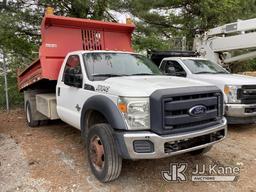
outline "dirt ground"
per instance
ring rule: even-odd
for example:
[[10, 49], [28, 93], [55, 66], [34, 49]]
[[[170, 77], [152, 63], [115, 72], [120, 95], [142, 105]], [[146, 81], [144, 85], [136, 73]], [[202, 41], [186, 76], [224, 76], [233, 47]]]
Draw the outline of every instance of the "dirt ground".
[[[0, 192], [12, 192], [16, 191], [33, 192], [64, 192], [101, 191], [105, 192], [126, 191], [136, 192], [141, 191], [189, 191], [193, 192], [208, 191], [216, 191], [220, 192], [225, 191], [243, 191], [256, 192], [256, 125], [238, 126], [229, 126], [229, 133], [227, 138], [223, 142], [219, 143], [209, 152], [202, 156], [193, 156], [188, 154], [157, 160], [123, 161], [123, 168], [119, 179], [107, 184], [103, 184], [97, 181], [91, 173], [87, 162], [87, 158], [81, 140], [79, 131], [61, 122], [55, 122], [48, 125], [32, 129], [26, 126], [23, 110], [13, 110], [8, 114], [0, 111]], [[240, 172], [238, 181], [234, 182], [194, 182], [190, 181], [184, 182], [168, 182], [164, 181], [161, 175], [161, 171], [170, 169], [169, 163], [187, 162], [189, 171], [195, 170], [194, 164], [216, 164], [226, 166], [240, 166]]]

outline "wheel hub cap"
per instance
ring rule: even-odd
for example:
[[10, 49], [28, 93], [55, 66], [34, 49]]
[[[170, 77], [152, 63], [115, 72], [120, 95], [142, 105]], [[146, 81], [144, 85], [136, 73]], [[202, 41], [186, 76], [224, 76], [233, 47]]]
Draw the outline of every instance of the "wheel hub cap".
[[90, 144], [90, 155], [91, 161], [96, 169], [99, 171], [101, 171], [103, 169], [104, 165], [104, 149], [103, 144], [98, 136], [95, 136], [91, 139]]

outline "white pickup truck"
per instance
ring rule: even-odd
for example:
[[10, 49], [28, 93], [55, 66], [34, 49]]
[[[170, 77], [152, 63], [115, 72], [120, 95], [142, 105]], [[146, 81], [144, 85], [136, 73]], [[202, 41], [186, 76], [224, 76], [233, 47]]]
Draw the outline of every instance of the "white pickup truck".
[[174, 76], [184, 77], [210, 83], [220, 88], [224, 94], [225, 112], [226, 117], [229, 124], [241, 124], [256, 123], [256, 78], [254, 77], [247, 76], [229, 73], [228, 71], [219, 65], [208, 60], [203, 58], [191, 57], [168, 57], [163, 59], [160, 65], [160, 69], [164, 74]]
[[203, 153], [209, 150], [213, 144], [225, 138], [227, 129], [226, 120], [223, 116], [223, 97], [221, 92], [217, 87], [194, 80], [177, 77], [163, 76], [157, 66], [144, 56], [129, 52], [91, 51], [70, 52], [63, 61], [56, 87], [56, 92], [43, 91], [43, 87], [34, 87], [34, 90], [24, 90], [27, 119], [29, 126], [37, 126], [42, 115], [49, 119], [60, 119], [80, 130], [86, 142], [88, 158], [93, 173], [102, 182], [111, 181], [119, 176], [122, 164], [122, 158], [129, 159], [144, 159], [161, 158], [192, 151], [194, 154]]

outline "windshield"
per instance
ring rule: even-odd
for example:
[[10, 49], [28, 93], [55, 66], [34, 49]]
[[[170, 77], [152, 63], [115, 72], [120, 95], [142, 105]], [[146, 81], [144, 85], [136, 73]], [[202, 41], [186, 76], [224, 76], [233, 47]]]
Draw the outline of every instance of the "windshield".
[[186, 59], [182, 59], [183, 62], [193, 74], [208, 74], [206, 73], [215, 74], [228, 74], [229, 72], [219, 65], [208, 60], [200, 60]]
[[105, 79], [111, 77], [123, 76], [142, 75], [161, 75], [161, 73], [157, 66], [144, 56], [135, 54], [121, 53], [88, 53], [84, 54], [84, 59], [88, 73], [89, 78], [93, 80], [98, 79], [96, 80]]

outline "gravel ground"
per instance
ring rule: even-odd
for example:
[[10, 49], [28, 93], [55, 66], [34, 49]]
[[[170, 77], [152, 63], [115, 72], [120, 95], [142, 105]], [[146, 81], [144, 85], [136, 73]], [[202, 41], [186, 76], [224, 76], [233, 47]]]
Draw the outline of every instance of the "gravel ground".
[[[0, 111], [0, 192], [11, 192], [18, 191], [31, 192], [64, 192], [101, 191], [105, 192], [116, 191], [127, 191], [131, 192], [144, 191], [190, 191], [194, 192], [203, 191], [216, 191], [220, 192], [225, 191], [243, 191], [256, 192], [256, 180], [255, 176], [256, 164], [256, 125], [238, 126], [230, 126], [228, 137], [222, 142], [215, 145], [211, 151], [202, 156], [192, 156], [188, 154], [157, 160], [123, 161], [123, 168], [119, 179], [107, 184], [103, 184], [97, 181], [91, 173], [87, 161], [79, 131], [59, 121], [51, 123], [50, 125], [32, 129], [28, 127], [25, 122], [24, 113], [20, 110], [13, 110], [8, 114]], [[223, 166], [240, 167], [240, 173], [237, 181], [233, 182], [168, 182], [164, 181], [161, 175], [161, 171], [169, 171], [169, 163], [178, 163], [183, 162], [188, 163], [188, 177], [195, 168], [195, 164], [202, 164]]]
[[0, 171], [1, 175], [0, 176], [0, 187], [1, 191], [11, 192], [18, 191], [31, 192], [38, 191], [42, 192], [47, 191], [42, 185], [46, 184], [45, 180], [43, 179], [33, 179], [30, 174], [28, 170], [29, 170], [29, 164], [27, 160], [26, 160], [24, 156], [21, 148], [12, 137], [9, 136], [4, 134], [0, 134], [0, 158], [1, 162]]

